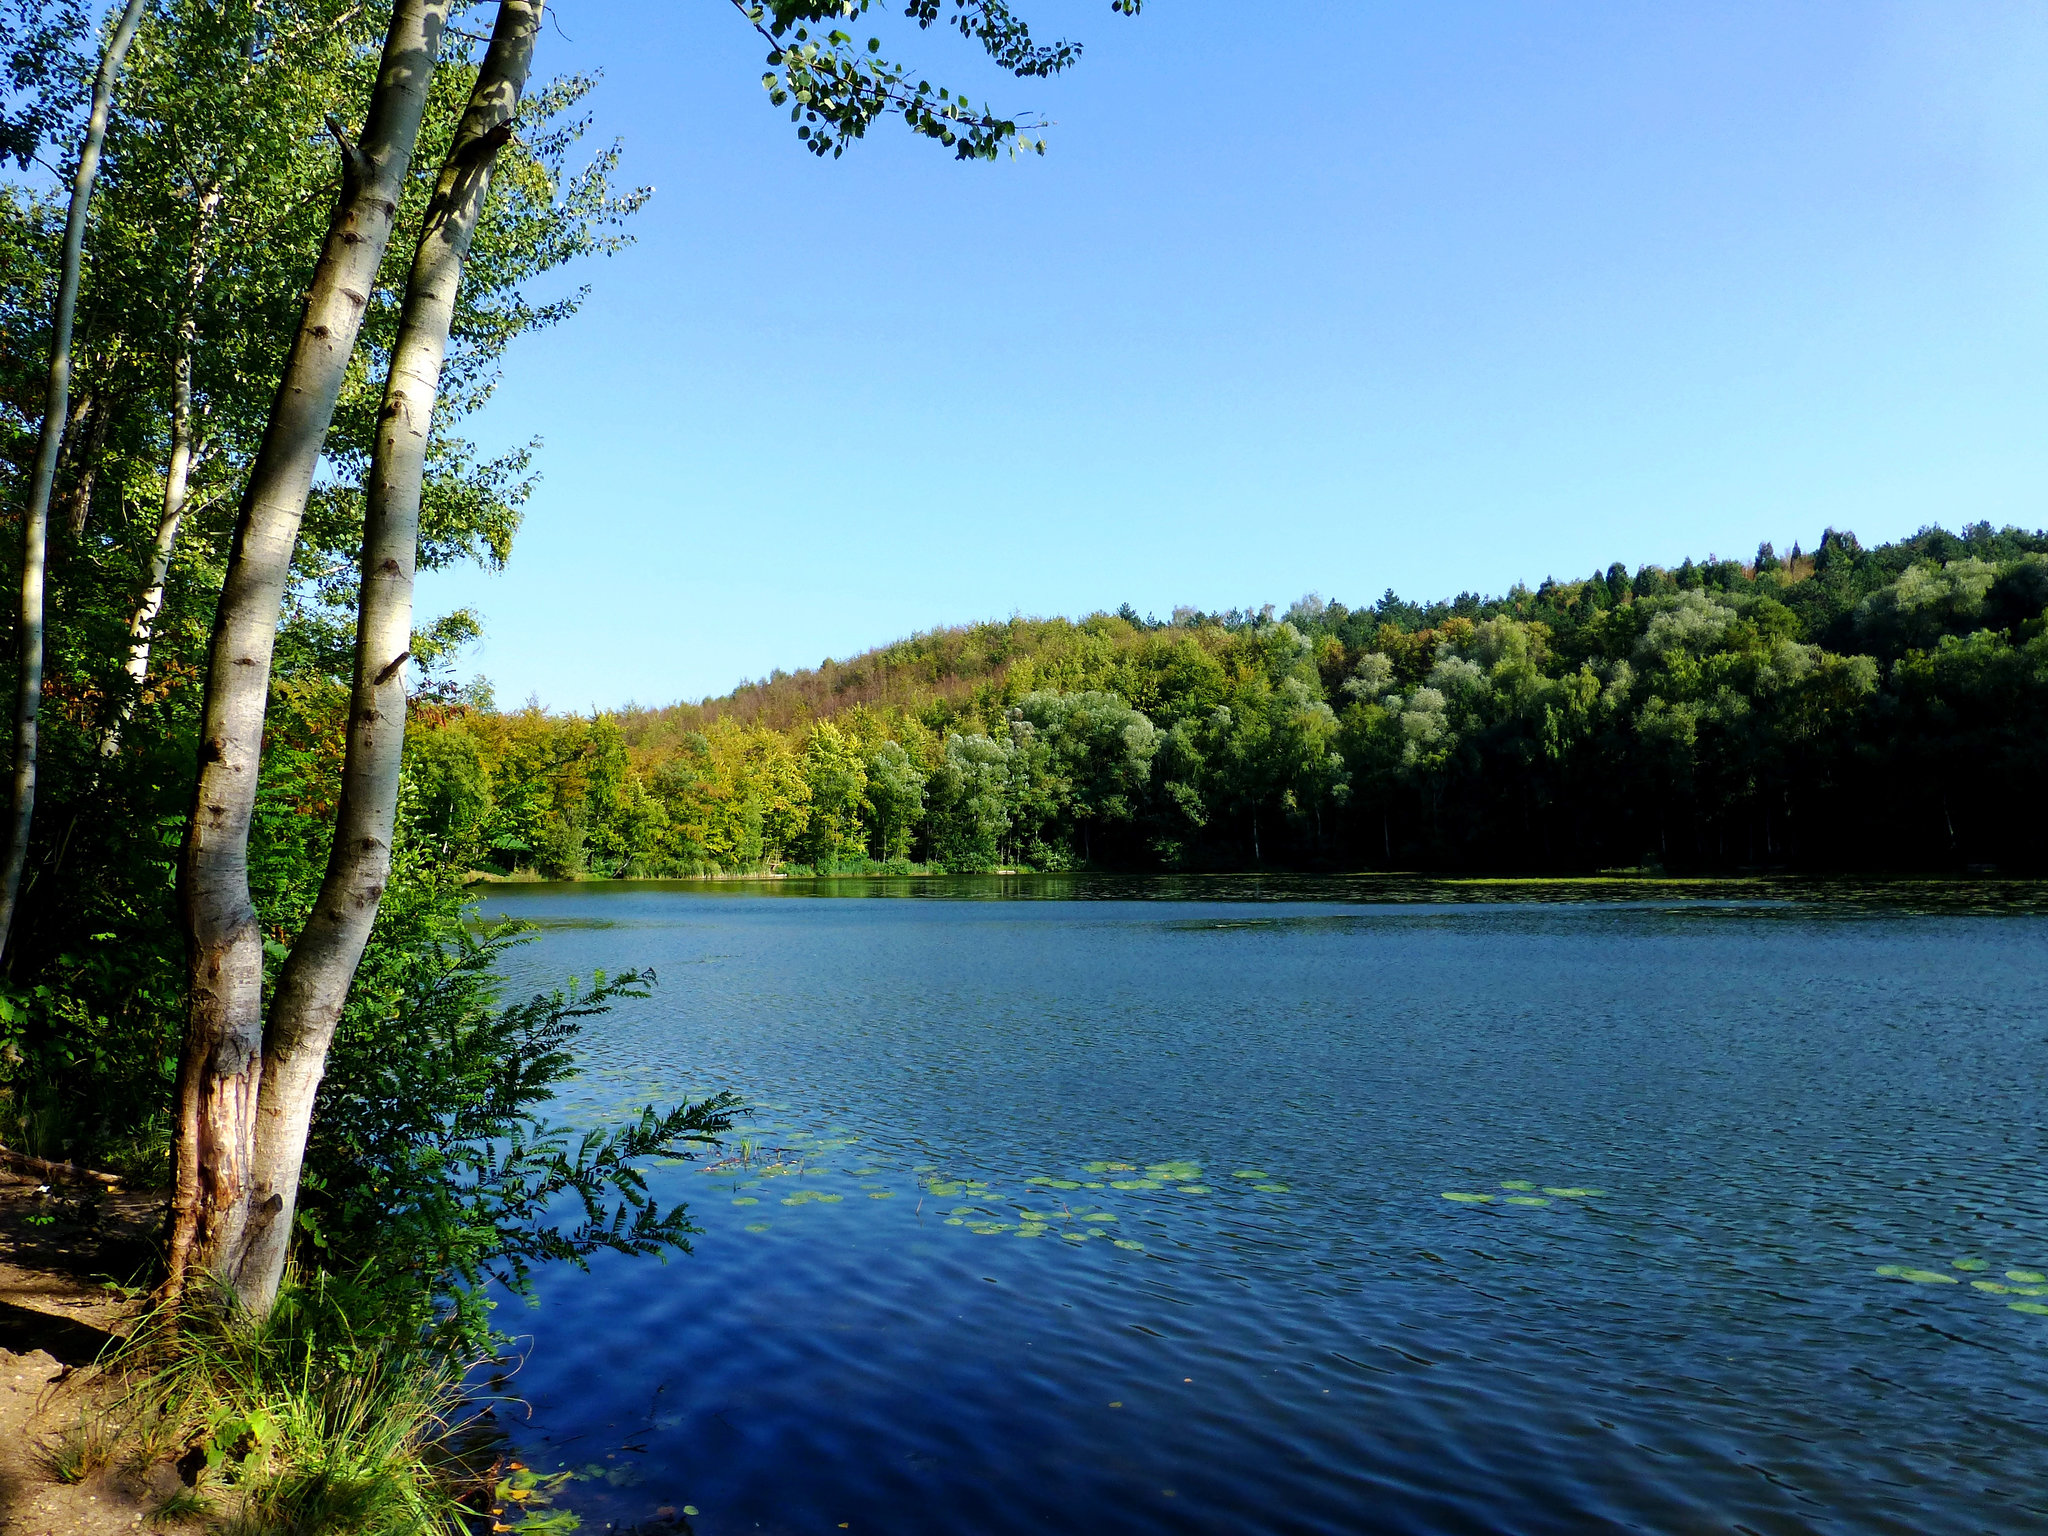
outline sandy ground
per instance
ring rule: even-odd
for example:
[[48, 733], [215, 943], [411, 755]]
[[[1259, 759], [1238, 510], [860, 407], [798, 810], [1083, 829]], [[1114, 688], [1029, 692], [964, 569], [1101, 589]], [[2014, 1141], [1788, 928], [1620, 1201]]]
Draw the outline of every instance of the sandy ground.
[[0, 1536], [93, 1536], [142, 1529], [165, 1492], [166, 1469], [140, 1480], [106, 1472], [73, 1486], [51, 1478], [44, 1460], [46, 1449], [78, 1421], [83, 1403], [70, 1378], [115, 1337], [132, 1309], [132, 1299], [107, 1284], [147, 1283], [153, 1261], [151, 1239], [161, 1207], [159, 1198], [74, 1184], [53, 1185], [0, 1168]]

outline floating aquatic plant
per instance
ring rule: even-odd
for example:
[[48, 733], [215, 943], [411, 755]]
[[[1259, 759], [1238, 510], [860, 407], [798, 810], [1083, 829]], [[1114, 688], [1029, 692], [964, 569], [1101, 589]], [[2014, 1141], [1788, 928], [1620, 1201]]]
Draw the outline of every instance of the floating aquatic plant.
[[1964, 1257], [1954, 1261], [1953, 1266], [1957, 1270], [1967, 1272], [1975, 1272], [1984, 1270], [1988, 1268], [1988, 1261], [1978, 1257]]
[[1515, 1180], [1513, 1181], [1505, 1181], [1501, 1184], [1501, 1188], [1509, 1190], [1528, 1192], [1535, 1190], [1537, 1186], [1529, 1181]]
[[2031, 1284], [2037, 1284], [2048, 1283], [2048, 1273], [2032, 1270], [2009, 1270], [2005, 1272], [2006, 1279], [2017, 1282]]
[[1442, 1193], [1444, 1199], [1460, 1203], [1491, 1203], [1495, 1198], [1492, 1194], [1450, 1191]]
[[1878, 1266], [1875, 1272], [1880, 1276], [1920, 1284], [1958, 1284], [1954, 1276], [1937, 1271], [1892, 1265]]
[[1268, 1179], [1272, 1176], [1265, 1171], [1253, 1169], [1243, 1169], [1235, 1172], [1232, 1177], [1243, 1180], [1259, 1180]]

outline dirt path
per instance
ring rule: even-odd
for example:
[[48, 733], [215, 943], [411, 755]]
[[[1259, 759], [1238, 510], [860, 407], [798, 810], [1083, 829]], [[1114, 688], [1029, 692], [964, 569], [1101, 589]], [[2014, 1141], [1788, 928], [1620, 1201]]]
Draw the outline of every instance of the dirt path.
[[118, 1334], [133, 1307], [133, 1297], [117, 1287], [146, 1284], [153, 1261], [152, 1237], [161, 1199], [82, 1182], [50, 1183], [0, 1167], [0, 1536], [106, 1536], [140, 1530], [166, 1490], [104, 1471], [72, 1485], [53, 1478], [46, 1455], [78, 1421], [82, 1402], [68, 1380]]

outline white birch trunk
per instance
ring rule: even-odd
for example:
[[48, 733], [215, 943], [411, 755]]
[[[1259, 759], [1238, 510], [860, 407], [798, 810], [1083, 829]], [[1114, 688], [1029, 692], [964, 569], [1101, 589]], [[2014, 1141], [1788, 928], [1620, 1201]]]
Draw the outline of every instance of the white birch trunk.
[[316, 904], [279, 977], [267, 1029], [246, 1235], [233, 1283], [244, 1305], [261, 1313], [273, 1302], [285, 1267], [310, 1119], [328, 1050], [389, 878], [407, 709], [406, 669], [412, 632], [414, 579], [426, 458], [433, 413], [464, 263], [487, 194], [496, 153], [509, 138], [530, 65], [545, 0], [500, 0], [493, 36], [429, 206], [409, 279], [379, 416], [367, 489], [356, 656], [344, 771], [330, 860]]
[[45, 406], [25, 514], [18, 639], [19, 665], [13, 771], [4, 853], [0, 853], [0, 951], [4, 951], [14, 923], [33, 821], [39, 751], [39, 709], [43, 682], [45, 583], [50, 502], [69, 404], [72, 336], [89, 203], [99, 167], [114, 85], [149, 0], [129, 0], [108, 41], [95, 76], [86, 130], [73, 183], [60, 264]]
[[372, 287], [388, 243], [452, 0], [394, 0], [378, 76], [359, 145], [344, 146], [345, 178], [249, 481], [216, 614], [202, 720], [199, 778], [181, 861], [180, 900], [188, 947], [189, 1015], [179, 1081], [168, 1293], [177, 1294], [192, 1269], [229, 1271], [243, 1236], [261, 1064], [262, 947], [248, 880], [247, 845], [256, 792], [275, 636], [299, 526]]
[[117, 756], [121, 738], [147, 681], [154, 624], [163, 604], [169, 568], [185, 514], [194, 448], [192, 392], [193, 356], [197, 338], [196, 300], [207, 270], [205, 247], [214, 213], [222, 198], [217, 186], [200, 193], [186, 280], [184, 312], [179, 323], [172, 373], [171, 443], [160, 522], [144, 586], [128, 628], [128, 655], [124, 664], [125, 689], [99, 746], [102, 759]]

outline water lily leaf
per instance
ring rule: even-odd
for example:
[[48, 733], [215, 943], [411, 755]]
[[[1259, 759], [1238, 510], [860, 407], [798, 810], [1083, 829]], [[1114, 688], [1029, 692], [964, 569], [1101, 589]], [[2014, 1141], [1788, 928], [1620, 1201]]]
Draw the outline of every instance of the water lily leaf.
[[1085, 1164], [1085, 1170], [1091, 1173], [1120, 1172], [1136, 1171], [1136, 1165], [1121, 1162], [1099, 1161]]
[[1098, 1190], [1106, 1186], [1101, 1182], [1085, 1182], [1080, 1186], [1087, 1189]]
[[1984, 1280], [1976, 1280], [1971, 1282], [1972, 1287], [1981, 1291], [1994, 1294], [2012, 1294], [2012, 1288], [2004, 1283]]
[[1464, 1192], [1444, 1192], [1442, 1197], [1448, 1200], [1461, 1203], [1490, 1203], [1495, 1198], [1492, 1194]]
[[2011, 1310], [2034, 1315], [2048, 1316], [2048, 1306], [2035, 1302], [2015, 1302], [2007, 1304]]
[[1544, 1186], [1543, 1190], [1545, 1194], [1557, 1197], [1575, 1199], [1592, 1198], [1604, 1196], [1606, 1192], [1599, 1189], [1583, 1187], [1556, 1187]]
[[751, 1223], [746, 1226], [745, 1230], [751, 1233], [763, 1233], [769, 1230], [769, 1224], [765, 1223]]
[[1130, 1251], [1144, 1251], [1143, 1244], [1133, 1241], [1122, 1239], [1112, 1239], [1113, 1245], [1118, 1248]]
[[1511, 1190], [1527, 1192], [1535, 1190], [1537, 1186], [1528, 1181], [1515, 1180], [1517, 1181], [1505, 1181], [1501, 1184], [1501, 1188]]
[[1116, 1215], [1104, 1212], [1087, 1213], [1080, 1217], [1081, 1221], [1098, 1223], [1105, 1222], [1116, 1222], [1118, 1219]]
[[871, 1200], [884, 1200], [894, 1198], [894, 1192], [886, 1190], [866, 1192]]
[[1046, 1187], [1066, 1191], [1082, 1188], [1081, 1182], [1061, 1179], [1045, 1180]]
[[1199, 1164], [1187, 1161], [1171, 1161], [1147, 1165], [1145, 1172], [1162, 1180], [1191, 1180], [1199, 1178], [1201, 1170]]
[[1876, 1273], [1887, 1278], [1893, 1278], [1912, 1283], [1931, 1284], [1958, 1284], [1954, 1276], [1935, 1271], [1891, 1265], [1878, 1267]]
[[1048, 1228], [1044, 1223], [1025, 1223], [1018, 1226], [1016, 1235], [1021, 1238], [1036, 1238], [1044, 1235]]
[[1148, 1190], [1159, 1189], [1164, 1186], [1158, 1181], [1150, 1179], [1110, 1180], [1110, 1187], [1120, 1190]]
[[1210, 1193], [1211, 1189], [1207, 1186], [1196, 1184], [1182, 1184], [1175, 1186], [1178, 1192], [1185, 1194], [1201, 1195]]
[[1252, 1186], [1255, 1190], [1272, 1193], [1282, 1193], [1291, 1192], [1291, 1186], [1277, 1183], [1266, 1183]]
[[1064, 1241], [1079, 1243], [1088, 1241], [1091, 1234], [1084, 1231], [1079, 1232], [1068, 1232], [1061, 1234]]
[[1272, 1176], [1265, 1171], [1253, 1169], [1244, 1169], [1234, 1172], [1233, 1177], [1240, 1179], [1267, 1179]]
[[1504, 1203], [1527, 1207], [1539, 1207], [1546, 1206], [1551, 1202], [1547, 1199], [1539, 1196], [1516, 1195], [1504, 1196]]
[[943, 1224], [957, 1226], [964, 1225], [964, 1218], [955, 1216], [946, 1218]]
[[736, 1206], [752, 1206], [760, 1203], [757, 1197], [744, 1196], [733, 1199], [731, 1203]]
[[2012, 1294], [2027, 1295], [2048, 1295], [2048, 1286], [2022, 1285], [2015, 1285], [2008, 1287]]
[[2048, 1283], [2048, 1273], [2031, 1270], [2009, 1270], [2005, 1272], [2007, 1280], [2031, 1284], [2037, 1284]]
[[1981, 1271], [1988, 1268], [1988, 1262], [1980, 1257], [1967, 1257], [1958, 1259], [1953, 1262], [1953, 1267], [1959, 1271], [1972, 1272]]

